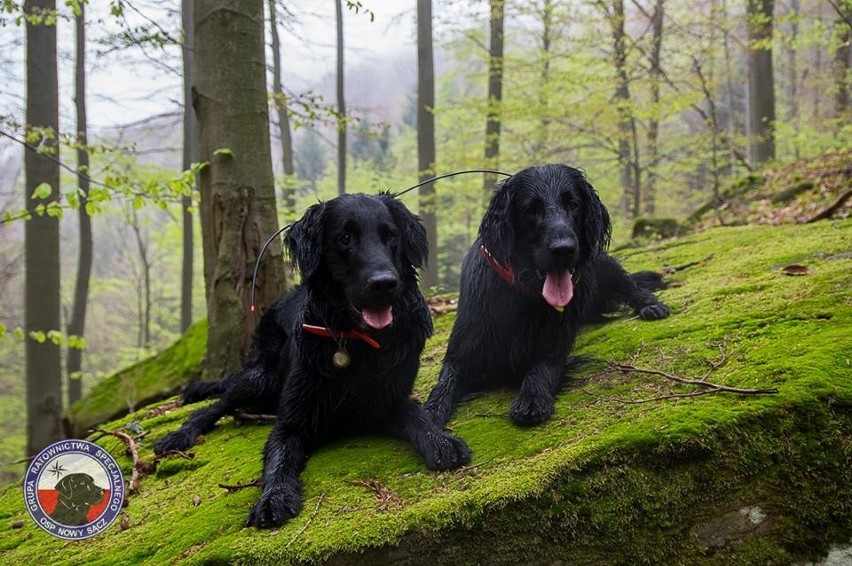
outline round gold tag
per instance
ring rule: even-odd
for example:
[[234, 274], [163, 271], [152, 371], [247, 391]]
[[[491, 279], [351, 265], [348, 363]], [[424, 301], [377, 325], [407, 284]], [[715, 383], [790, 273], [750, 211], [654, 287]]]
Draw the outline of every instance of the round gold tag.
[[351, 360], [350, 356], [347, 351], [342, 348], [335, 352], [332, 358], [333, 365], [338, 368], [341, 369], [348, 367], [350, 364]]

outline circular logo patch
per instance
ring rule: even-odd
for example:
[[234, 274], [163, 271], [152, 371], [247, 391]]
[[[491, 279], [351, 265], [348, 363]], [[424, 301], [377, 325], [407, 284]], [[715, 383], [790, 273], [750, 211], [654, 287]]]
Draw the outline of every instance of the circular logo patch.
[[82, 540], [99, 534], [111, 525], [119, 515], [124, 497], [124, 480], [119, 466], [115, 460], [106, 450], [90, 441], [70, 439], [53, 443], [41, 451], [30, 463], [24, 481], [24, 498], [28, 512], [39, 527], [54, 536], [68, 540]]

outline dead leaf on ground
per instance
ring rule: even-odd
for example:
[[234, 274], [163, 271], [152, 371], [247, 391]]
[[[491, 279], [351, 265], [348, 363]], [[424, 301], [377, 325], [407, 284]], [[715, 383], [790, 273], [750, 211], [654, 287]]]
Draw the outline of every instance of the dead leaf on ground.
[[373, 494], [377, 509], [381, 511], [400, 509], [405, 505], [405, 501], [387, 487], [374, 478], [366, 480], [357, 479], [353, 480], [346, 480], [347, 483], [365, 488]]
[[795, 264], [791, 264], [782, 268], [780, 273], [790, 276], [802, 276], [809, 275], [810, 271], [807, 266]]

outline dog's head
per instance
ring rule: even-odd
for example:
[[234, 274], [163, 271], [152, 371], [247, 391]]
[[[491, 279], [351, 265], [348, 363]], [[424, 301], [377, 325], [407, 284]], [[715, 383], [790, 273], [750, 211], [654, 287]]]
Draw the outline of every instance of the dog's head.
[[349, 194], [311, 206], [302, 218], [293, 225], [285, 237], [285, 242], [293, 262], [302, 274], [303, 280], [309, 287], [342, 299], [347, 303], [358, 324], [377, 329], [386, 327], [393, 322], [392, 306], [403, 287], [411, 288], [417, 284], [417, 268], [422, 267], [428, 258], [428, 244], [425, 230], [420, 220], [399, 201], [388, 194], [375, 195]]
[[87, 474], [83, 473], [73, 473], [64, 477], [57, 482], [55, 489], [59, 492], [60, 496], [68, 505], [87, 508], [92, 504], [99, 503], [103, 498], [104, 490], [95, 484], [93, 478]]
[[595, 191], [582, 172], [569, 166], [552, 164], [525, 169], [509, 178], [496, 189], [481, 223], [479, 234], [481, 241], [495, 257], [512, 262], [519, 275], [542, 282], [542, 295], [550, 305], [563, 308], [573, 297], [573, 275], [581, 263], [605, 251], [609, 241], [611, 227], [609, 215]]

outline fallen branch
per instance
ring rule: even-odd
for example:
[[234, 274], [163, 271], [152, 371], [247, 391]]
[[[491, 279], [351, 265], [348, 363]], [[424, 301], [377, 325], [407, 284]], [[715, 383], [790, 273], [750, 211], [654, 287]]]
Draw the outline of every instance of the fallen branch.
[[839, 209], [843, 206], [846, 201], [852, 196], [852, 190], [848, 190], [843, 194], [834, 203], [811, 218], [805, 221], [805, 223], [810, 223], [829, 218]]
[[321, 504], [326, 494], [324, 493], [320, 495], [316, 505], [311, 515], [306, 523], [302, 527], [286, 545], [285, 548], [289, 548], [290, 545], [300, 536], [301, 536], [311, 523], [317, 514]]
[[608, 367], [624, 373], [637, 373], [660, 376], [672, 381], [679, 383], [698, 386], [708, 388], [708, 392], [727, 392], [741, 394], [777, 394], [777, 388], [758, 389], [730, 387], [706, 381], [707, 375], [715, 369], [722, 366], [724, 361], [713, 364], [703, 378], [699, 379], [694, 379], [686, 378], [672, 374], [659, 370], [643, 368], [632, 365], [607, 362]]
[[131, 455], [132, 461], [132, 468], [131, 477], [129, 481], [129, 490], [133, 492], [138, 492], [140, 487], [140, 470], [142, 465], [139, 459], [138, 448], [137, 444], [131, 436], [123, 432], [117, 431], [110, 431], [94, 427], [93, 432], [98, 432], [104, 435], [108, 435], [116, 437], [122, 440], [127, 447]]
[[705, 264], [714, 258], [716, 254], [711, 254], [703, 259], [686, 263], [682, 265], [673, 267], [669, 266], [664, 267], [662, 271], [663, 275], [670, 275], [677, 272], [696, 266]]
[[244, 489], [254, 487], [262, 487], [262, 479], [257, 479], [252, 482], [245, 484], [237, 484], [231, 485], [219, 483], [218, 486], [230, 492], [235, 492]]

